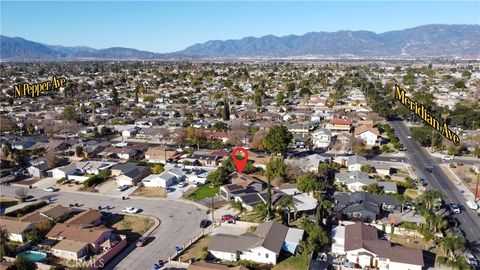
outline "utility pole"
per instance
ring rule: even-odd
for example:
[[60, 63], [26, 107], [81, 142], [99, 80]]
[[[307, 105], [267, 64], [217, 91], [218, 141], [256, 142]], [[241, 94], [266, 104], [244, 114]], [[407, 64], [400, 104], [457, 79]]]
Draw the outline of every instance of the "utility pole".
[[431, 148], [431, 152], [434, 153], [434, 146], [436, 142], [435, 134], [435, 130], [433, 128], [432, 130], [432, 138], [431, 143], [432, 141]]
[[474, 193], [475, 198], [474, 201], [476, 202], [477, 200], [477, 196], [479, 188], [480, 177], [480, 173], [477, 173], [477, 180], [475, 194]]

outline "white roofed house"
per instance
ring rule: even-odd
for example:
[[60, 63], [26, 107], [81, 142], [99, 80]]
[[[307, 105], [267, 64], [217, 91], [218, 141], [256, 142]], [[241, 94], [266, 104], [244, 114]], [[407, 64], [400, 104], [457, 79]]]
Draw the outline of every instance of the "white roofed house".
[[377, 143], [378, 139], [380, 133], [378, 129], [365, 125], [361, 125], [355, 129], [355, 137], [358, 138], [362, 139], [368, 146], [373, 146]]
[[62, 178], [66, 178], [82, 182], [88, 179], [89, 175], [95, 175], [104, 169], [108, 169], [118, 163], [114, 162], [90, 161], [81, 161], [79, 162], [74, 162], [69, 164], [65, 166], [55, 168], [50, 170], [53, 178], [57, 180]]
[[249, 232], [239, 235], [220, 234], [214, 235], [208, 249], [211, 255], [216, 258], [227, 261], [248, 260], [255, 262], [275, 265], [282, 250], [287, 252], [294, 253], [299, 243], [303, 236], [303, 230], [290, 228], [274, 221], [269, 221], [259, 225], [254, 232]]
[[377, 182], [373, 179], [370, 179], [366, 173], [359, 171], [355, 171], [351, 172], [341, 173], [336, 173], [335, 176], [335, 180], [344, 184], [345, 184], [350, 191], [363, 191], [362, 187], [367, 186]]
[[326, 129], [321, 129], [314, 131], [312, 134], [312, 140], [316, 148], [317, 147], [321, 148], [325, 148], [329, 147], [332, 141], [332, 133], [330, 130]]
[[286, 159], [285, 162], [288, 165], [299, 167], [302, 171], [307, 172], [312, 172], [317, 173], [318, 171], [318, 167], [321, 162], [330, 162], [332, 158], [328, 157], [325, 157], [318, 154], [314, 154], [298, 159]]
[[146, 177], [142, 180], [143, 185], [146, 187], [157, 187], [166, 188], [175, 184], [185, 179], [185, 172], [184, 174], [180, 168], [178, 168], [174, 167], [160, 174], [152, 174]]
[[353, 156], [348, 157], [347, 160], [348, 171], [361, 171], [361, 166], [362, 166], [367, 164], [367, 160], [365, 157], [357, 155], [353, 155]]

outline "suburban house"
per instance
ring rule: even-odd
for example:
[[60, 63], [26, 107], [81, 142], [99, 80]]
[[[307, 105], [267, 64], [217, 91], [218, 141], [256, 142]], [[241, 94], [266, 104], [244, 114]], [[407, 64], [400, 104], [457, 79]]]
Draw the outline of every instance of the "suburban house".
[[84, 257], [91, 254], [101, 254], [100, 257], [104, 258], [104, 262], [109, 260], [127, 245], [126, 236], [114, 234], [111, 229], [109, 229], [103, 226], [97, 227], [85, 227], [67, 224], [57, 223], [46, 235], [47, 239], [57, 241], [51, 248], [52, 254], [57, 257], [73, 260], [80, 260]]
[[374, 146], [377, 142], [380, 133], [378, 129], [367, 125], [362, 125], [355, 128], [355, 137], [358, 138], [362, 139], [368, 146]]
[[239, 235], [218, 234], [213, 236], [208, 249], [211, 255], [219, 259], [227, 261], [248, 260], [259, 263], [276, 264], [279, 256], [282, 249], [288, 252], [294, 252], [303, 236], [303, 230], [291, 228], [274, 221], [269, 221], [259, 225], [254, 232], [249, 232]]
[[56, 222], [61, 219], [67, 217], [71, 213], [71, 209], [67, 207], [65, 207], [59, 204], [49, 204], [51, 205], [47, 205], [40, 209], [31, 213], [27, 214], [19, 219], [22, 221], [27, 222], [31, 222], [37, 224], [47, 220], [51, 221]]
[[[383, 270], [402, 270], [406, 269], [413, 270], [427, 269], [425, 260], [424, 251], [417, 249], [405, 247], [388, 241], [379, 239], [377, 229], [360, 222], [342, 227], [338, 226], [335, 228], [336, 234], [333, 238], [336, 247], [331, 251], [335, 254], [345, 257], [349, 262], [353, 262], [357, 266], [363, 268], [377, 268]], [[339, 232], [343, 230], [345, 232]]]
[[146, 177], [142, 180], [143, 185], [146, 187], [157, 187], [166, 188], [182, 181], [185, 180], [185, 175], [180, 168], [174, 167], [168, 170], [163, 172], [159, 174], [152, 174]]
[[380, 219], [390, 213], [400, 211], [401, 207], [394, 196], [373, 194], [365, 192], [355, 192], [351, 193], [339, 192], [335, 192], [334, 197], [334, 211], [336, 214], [337, 219], [370, 222]]
[[344, 172], [336, 173], [335, 176], [335, 180], [343, 184], [345, 184], [350, 191], [363, 191], [362, 187], [367, 186], [374, 183], [377, 183], [377, 181], [373, 179], [369, 178], [369, 176], [365, 173], [361, 171], [350, 171], [348, 172]]
[[36, 177], [43, 177], [47, 176], [47, 171], [49, 168], [49, 167], [45, 159], [46, 158], [40, 157], [38, 158], [36, 158], [30, 161], [30, 165], [32, 165], [27, 168], [27, 170], [31, 176]]
[[352, 155], [354, 156], [349, 156], [347, 159], [347, 170], [350, 171], [361, 171], [361, 166], [368, 164], [367, 160], [365, 157], [358, 155]]
[[318, 167], [321, 162], [330, 162], [332, 158], [328, 157], [325, 157], [318, 154], [314, 154], [301, 158], [294, 158], [296, 159], [290, 158], [285, 160], [285, 164], [300, 168], [302, 171], [306, 172], [310, 172], [317, 173], [318, 171]]
[[65, 221], [64, 223], [68, 225], [72, 225], [81, 227], [85, 228], [86, 227], [93, 227], [98, 226], [102, 224], [102, 214], [97, 211], [92, 209], [88, 209], [80, 213]]
[[115, 177], [117, 186], [127, 185], [132, 186], [136, 186], [140, 181], [151, 173], [151, 169], [147, 166], [143, 166], [133, 163], [128, 162], [126, 163], [117, 164], [111, 167], [111, 175]]
[[206, 179], [209, 173], [215, 169], [211, 167], [210, 167], [183, 165], [168, 163], [165, 166], [165, 170], [167, 171], [173, 168], [175, 168], [179, 169], [183, 172], [185, 177], [185, 181], [190, 183], [197, 184], [205, 184], [207, 180], [208, 179]]
[[332, 142], [332, 132], [328, 129], [318, 129], [320, 130], [315, 130], [312, 134], [312, 140], [315, 147], [321, 148], [325, 148], [329, 147], [331, 142]]
[[139, 151], [128, 146], [124, 147], [120, 147], [122, 148], [114, 147], [107, 147], [105, 148], [100, 152], [97, 155], [107, 159], [117, 159], [128, 160], [136, 158], [139, 154]]
[[30, 230], [34, 228], [35, 224], [31, 222], [21, 221], [16, 218], [9, 217], [5, 216], [1, 216], [0, 219], [0, 228], [1, 228], [7, 231], [9, 240], [11, 241], [18, 242], [24, 242], [26, 233]]
[[211, 153], [204, 151], [196, 151], [190, 156], [182, 159], [182, 160], [187, 161], [193, 164], [197, 163], [201, 165], [202, 166], [212, 167], [216, 167], [220, 165], [220, 162], [223, 157], [224, 156], [213, 154], [215, 153]]
[[71, 179], [72, 180], [82, 182], [88, 179], [89, 175], [94, 175], [98, 174], [102, 170], [111, 168], [114, 165], [118, 163], [114, 162], [90, 161], [82, 161], [78, 162], [74, 162], [69, 164], [65, 166], [55, 168], [51, 170], [53, 178], [57, 180], [63, 178]]
[[173, 160], [178, 154], [178, 152], [174, 150], [170, 150], [165, 148], [165, 146], [159, 146], [155, 147], [149, 147], [145, 154], [145, 159], [150, 163], [161, 163], [165, 164], [168, 162]]
[[395, 169], [390, 166], [389, 164], [381, 162], [373, 161], [369, 161], [368, 164], [371, 165], [375, 172], [376, 173], [380, 175], [385, 176], [390, 175], [395, 172]]
[[228, 184], [223, 185], [220, 189], [220, 195], [228, 201], [229, 200], [236, 199], [236, 197], [248, 194], [257, 194], [262, 192], [266, 188], [266, 184], [256, 178], [236, 172], [232, 172], [226, 179]]
[[327, 129], [331, 131], [342, 132], [348, 132], [351, 130], [352, 126], [352, 121], [351, 119], [335, 118], [333, 119], [331, 119], [327, 125], [326, 123], [325, 129]]

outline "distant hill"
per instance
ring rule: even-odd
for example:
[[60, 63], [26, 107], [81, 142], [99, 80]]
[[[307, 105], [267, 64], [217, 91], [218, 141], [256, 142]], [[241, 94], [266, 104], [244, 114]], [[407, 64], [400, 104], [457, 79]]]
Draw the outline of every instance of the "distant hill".
[[315, 56], [319, 57], [332, 56], [358, 56], [362, 57], [375, 56], [399, 56], [403, 55], [423, 57], [480, 57], [480, 25], [442, 25], [426, 25], [403, 30], [391, 31], [379, 34], [367, 31], [311, 32], [300, 36], [294, 35], [279, 37], [271, 35], [260, 37], [248, 37], [237, 40], [216, 40], [194, 45], [176, 53], [163, 54], [118, 47], [103, 49], [95, 49], [87, 47], [68, 47], [42, 44], [17, 37], [0, 36], [0, 60], [51, 60], [74, 59], [101, 59], [124, 60], [152, 60], [173, 59], [189, 57], [197, 58], [208, 57], [232, 58], [243, 57], [274, 57]]
[[256, 57], [265, 56], [275, 57], [304, 56], [308, 55], [317, 56], [340, 56], [344, 55], [361, 56], [398, 56], [402, 55], [425, 56], [480, 56], [480, 25], [426, 25], [403, 30], [386, 32], [379, 34], [367, 31], [310, 32], [301, 36], [293, 35], [278, 37], [271, 35], [258, 38], [248, 37], [239, 40], [211, 41], [191, 46], [179, 52], [186, 55], [199, 56], [234, 57]]
[[170, 57], [174, 57], [174, 55], [162, 54], [127, 48], [116, 47], [104, 49], [95, 49], [87, 47], [68, 47], [53, 45], [47, 45], [40, 43], [30, 41], [17, 37], [12, 37], [0, 36], [1, 47], [0, 50], [0, 55], [2, 60], [48, 60], [75, 59], [98, 59], [133, 60], [137, 59], [144, 60], [148, 60], [165, 59]]

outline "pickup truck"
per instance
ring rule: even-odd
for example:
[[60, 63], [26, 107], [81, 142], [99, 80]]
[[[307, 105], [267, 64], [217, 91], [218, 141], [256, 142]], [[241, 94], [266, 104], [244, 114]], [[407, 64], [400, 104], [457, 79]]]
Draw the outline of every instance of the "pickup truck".
[[478, 204], [474, 201], [468, 200], [466, 202], [467, 207], [473, 210], [478, 210], [479, 208]]

